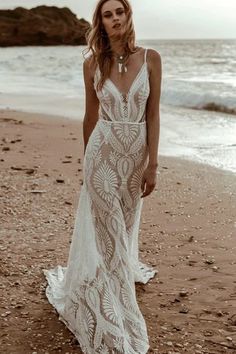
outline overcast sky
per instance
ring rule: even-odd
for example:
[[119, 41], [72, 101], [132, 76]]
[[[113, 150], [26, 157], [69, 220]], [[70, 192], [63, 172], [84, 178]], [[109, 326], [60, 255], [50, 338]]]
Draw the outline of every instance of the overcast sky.
[[[236, 0], [145, 0], [130, 0], [133, 7], [136, 35], [138, 39], [174, 38], [236, 38]], [[93, 10], [97, 1], [95, 0], [4, 0], [0, 0], [0, 8], [13, 8], [17, 6], [21, 6], [29, 8], [39, 5], [55, 5], [59, 7], [67, 6], [80, 17], [84, 18], [91, 21]]]

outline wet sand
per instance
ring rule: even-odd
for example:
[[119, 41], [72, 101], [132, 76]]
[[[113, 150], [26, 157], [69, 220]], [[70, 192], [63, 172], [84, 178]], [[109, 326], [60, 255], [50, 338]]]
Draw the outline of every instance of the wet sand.
[[[181, 159], [160, 156], [159, 162], [158, 185], [150, 197], [145, 198], [140, 229], [140, 259], [158, 269], [158, 275], [146, 285], [136, 284], [138, 302], [147, 323], [150, 340], [150, 353], [171, 354], [236, 353], [236, 199], [236, 175], [204, 165]], [[83, 157], [82, 124], [73, 120], [37, 114], [29, 114], [6, 110], [0, 112], [0, 239], [1, 262], [0, 267], [1, 324], [0, 345], [2, 353], [11, 354], [81, 353], [77, 342], [58, 317], [56, 312], [48, 302], [45, 296], [46, 281], [42, 272], [43, 268], [50, 268], [58, 264], [66, 264], [73, 227], [74, 218], [83, 177], [82, 165]]]

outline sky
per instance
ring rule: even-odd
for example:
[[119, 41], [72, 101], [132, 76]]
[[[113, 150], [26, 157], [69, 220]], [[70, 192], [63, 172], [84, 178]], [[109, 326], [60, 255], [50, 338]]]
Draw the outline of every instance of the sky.
[[[137, 39], [190, 39], [213, 38], [232, 38], [236, 39], [236, 0], [142, 0], [130, 0], [133, 10], [134, 21]], [[0, 0], [0, 9], [13, 8], [17, 6], [22, 6], [28, 8], [40, 5], [55, 5], [59, 7], [68, 7], [80, 18], [82, 17], [91, 22], [93, 11], [97, 2], [96, 0], [4, 0]]]

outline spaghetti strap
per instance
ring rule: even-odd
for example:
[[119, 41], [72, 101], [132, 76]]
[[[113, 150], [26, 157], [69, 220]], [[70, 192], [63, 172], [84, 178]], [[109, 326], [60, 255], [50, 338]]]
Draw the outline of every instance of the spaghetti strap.
[[146, 58], [147, 60], [147, 49], [148, 51], [147, 47], [145, 50], [144, 57], [144, 63], [148, 62], [147, 61]]

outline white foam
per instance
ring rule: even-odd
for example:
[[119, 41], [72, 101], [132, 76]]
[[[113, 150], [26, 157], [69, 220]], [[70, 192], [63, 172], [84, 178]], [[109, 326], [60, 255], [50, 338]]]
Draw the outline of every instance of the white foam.
[[208, 83], [200, 81], [193, 81], [194, 83], [189, 81], [171, 80], [170, 79], [163, 82], [163, 86], [161, 99], [162, 103], [172, 105], [192, 108], [199, 109], [207, 109], [207, 105], [209, 109], [221, 112], [226, 112], [236, 114], [236, 91], [232, 87], [230, 88], [224, 87], [224, 92], [223, 89], [220, 93], [219, 85], [214, 85], [212, 80], [211, 85]]

